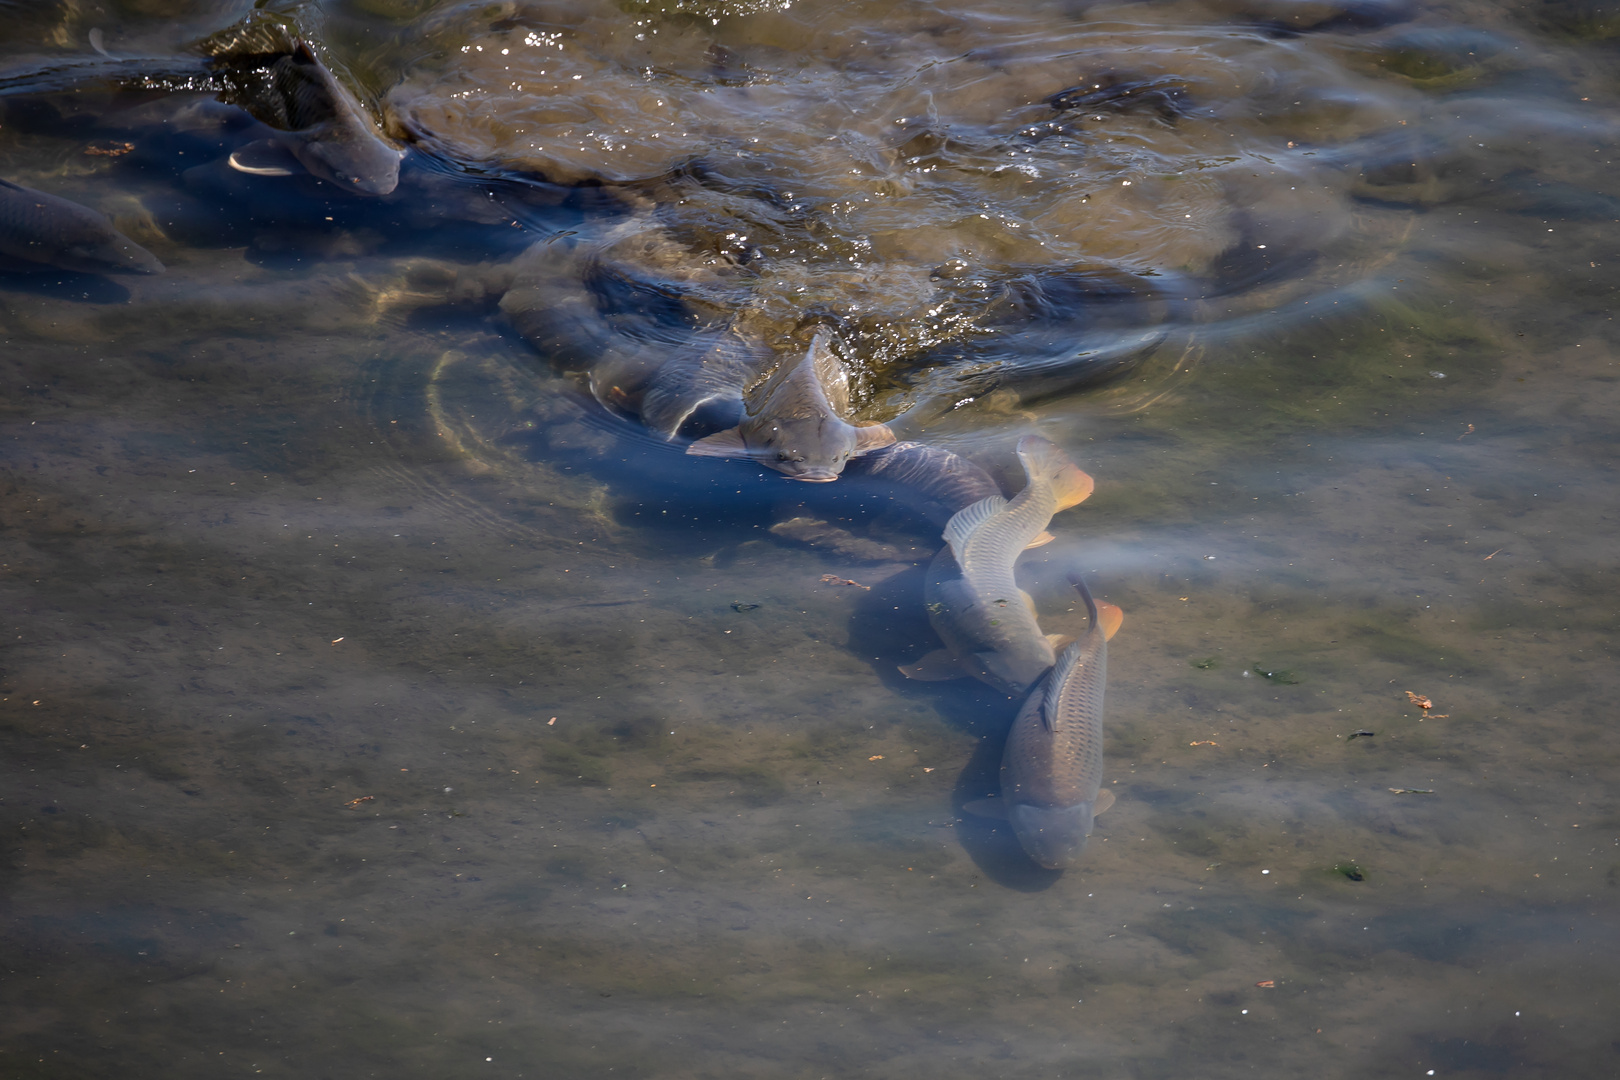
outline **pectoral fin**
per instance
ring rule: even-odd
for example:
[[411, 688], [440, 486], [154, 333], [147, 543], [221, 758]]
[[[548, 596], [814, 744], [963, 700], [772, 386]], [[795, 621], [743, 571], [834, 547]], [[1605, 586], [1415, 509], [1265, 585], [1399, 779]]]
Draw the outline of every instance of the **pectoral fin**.
[[856, 424], [856, 444], [851, 456], [858, 457], [895, 443], [897, 438], [888, 427], [882, 424]]
[[256, 176], [294, 176], [296, 160], [290, 153], [273, 140], [265, 139], [244, 145], [229, 155], [228, 164], [237, 171]]
[[969, 672], [965, 671], [955, 654], [946, 649], [938, 649], [927, 654], [913, 664], [899, 666], [898, 670], [908, 678], [919, 681], [945, 681], [968, 677]]
[[1054, 652], [1059, 652], [1071, 644], [1076, 640], [1073, 636], [1055, 633], [1045, 635]]
[[1054, 535], [1048, 531], [1043, 531], [1027, 544], [1025, 550], [1033, 549], [1044, 545], [1051, 542], [1055, 539]]
[[1124, 617], [1123, 611], [1118, 607], [1104, 601], [1097, 601], [1099, 622], [1104, 632], [1105, 640], [1111, 640], [1121, 627]]
[[1114, 805], [1116, 800], [1111, 790], [1105, 788], [1101, 788], [1093, 802], [1093, 818], [1099, 815]]
[[738, 428], [732, 428], [698, 439], [685, 448], [688, 455], [729, 458], [748, 457], [749, 453]]
[[1001, 800], [996, 798], [985, 798], [970, 801], [962, 805], [962, 811], [971, 815], [992, 820], [1007, 820], [1007, 814]]

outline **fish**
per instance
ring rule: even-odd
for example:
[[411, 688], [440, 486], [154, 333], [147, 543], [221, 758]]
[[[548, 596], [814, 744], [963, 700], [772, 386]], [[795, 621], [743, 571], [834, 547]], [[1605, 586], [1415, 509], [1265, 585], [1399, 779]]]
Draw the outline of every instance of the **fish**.
[[744, 415], [737, 426], [694, 441], [685, 451], [692, 455], [751, 459], [796, 480], [808, 482], [834, 482], [849, 461], [896, 442], [894, 434], [886, 425], [853, 423], [845, 419], [850, 409], [848, 372], [831, 346], [831, 330], [818, 328], [807, 351], [784, 361], [743, 393]]
[[335, 77], [306, 41], [277, 24], [264, 22], [228, 31], [202, 44], [202, 49], [212, 55], [211, 70], [223, 84], [218, 99], [241, 108], [278, 134], [238, 148], [227, 159], [232, 168], [253, 175], [292, 175], [294, 162], [312, 175], [367, 195], [385, 195], [397, 188], [404, 152], [383, 139], [356, 96]]
[[1050, 672], [1026, 699], [1008, 735], [1001, 766], [1002, 804], [1006, 817], [1027, 854], [1041, 866], [1054, 870], [1072, 866], [1086, 847], [1095, 816], [1114, 802], [1111, 793], [1100, 789], [1103, 770], [1103, 717], [1108, 641], [1122, 625], [1123, 613], [1115, 606], [1096, 602], [1081, 577], [1072, 574], [1069, 579], [1085, 603], [1090, 623], [1086, 633], [1063, 649]]
[[1027, 436], [1019, 441], [1017, 451], [1027, 476], [1026, 486], [1011, 502], [995, 493], [962, 509], [949, 520], [943, 534], [948, 545], [932, 561], [924, 597], [930, 623], [946, 646], [899, 670], [909, 678], [930, 681], [973, 676], [1013, 697], [1024, 693], [1055, 663], [1055, 647], [1066, 643], [1059, 635], [1045, 636], [1037, 624], [1032, 599], [1016, 585], [1012, 566], [1021, 551], [1053, 538], [1044, 530], [1055, 512], [1080, 504], [1093, 491], [1093, 479], [1073, 464], [1059, 448], [1039, 436]]
[[925, 518], [941, 527], [959, 510], [987, 496], [1000, 494], [1000, 487], [981, 467], [947, 449], [911, 441], [901, 441], [863, 456], [848, 467], [845, 475], [885, 484]]
[[49, 267], [94, 274], [115, 273], [155, 274], [163, 272], [165, 266], [155, 256], [118, 230], [105, 215], [75, 202], [0, 179], [0, 255], [25, 261], [16, 268], [34, 270]]

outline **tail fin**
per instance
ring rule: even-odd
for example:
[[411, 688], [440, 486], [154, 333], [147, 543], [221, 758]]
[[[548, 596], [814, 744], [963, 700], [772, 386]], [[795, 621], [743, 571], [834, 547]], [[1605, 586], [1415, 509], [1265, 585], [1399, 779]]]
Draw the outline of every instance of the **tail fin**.
[[1105, 640], [1111, 640], [1121, 627], [1124, 617], [1123, 611], [1115, 605], [1094, 600], [1082, 578], [1077, 574], [1070, 574], [1068, 580], [1079, 592], [1085, 604], [1091, 623], [1103, 632]]
[[1084, 501], [1093, 492], [1094, 482], [1092, 478], [1073, 464], [1064, 452], [1049, 441], [1038, 436], [1027, 436], [1020, 440], [1017, 451], [1030, 481], [1034, 482], [1038, 478], [1051, 484], [1056, 495], [1059, 510], [1070, 508]]

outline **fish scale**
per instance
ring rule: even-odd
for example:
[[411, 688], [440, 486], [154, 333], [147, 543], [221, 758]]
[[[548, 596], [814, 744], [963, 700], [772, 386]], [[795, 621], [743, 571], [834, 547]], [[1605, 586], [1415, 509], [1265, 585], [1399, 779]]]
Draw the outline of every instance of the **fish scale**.
[[1091, 625], [1084, 635], [1061, 651], [1051, 671], [1026, 700], [1010, 730], [1003, 754], [1001, 773], [1002, 799], [1007, 817], [1026, 852], [1039, 864], [1052, 869], [1072, 865], [1083, 851], [1092, 830], [1095, 813], [1113, 803], [1111, 792], [1100, 791], [1103, 771], [1103, 711], [1109, 631], [1118, 627], [1118, 609], [1109, 608], [1110, 623], [1106, 625], [1096, 602], [1080, 577], [1070, 576], [1086, 606]]
[[1042, 689], [1031, 695], [1014, 726], [1004, 761], [1018, 798], [1049, 805], [1068, 805], [1094, 799], [1102, 778], [1103, 746], [1102, 722], [1107, 663], [1106, 640], [1095, 616], [1086, 635], [1062, 650]]

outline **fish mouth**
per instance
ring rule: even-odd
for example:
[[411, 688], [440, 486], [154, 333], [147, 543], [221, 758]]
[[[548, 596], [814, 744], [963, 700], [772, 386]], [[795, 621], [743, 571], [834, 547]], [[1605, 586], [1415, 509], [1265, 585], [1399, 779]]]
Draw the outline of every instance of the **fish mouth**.
[[836, 474], [829, 471], [824, 472], [808, 473], [794, 475], [790, 478], [800, 481], [814, 483], [821, 483], [834, 481], [838, 478]]
[[1076, 864], [1086, 847], [1093, 825], [1093, 801], [1086, 801], [1072, 806], [1062, 807], [1044, 807], [1026, 803], [1014, 803], [1007, 816], [1021, 845], [1032, 860], [1047, 869], [1066, 869]]

